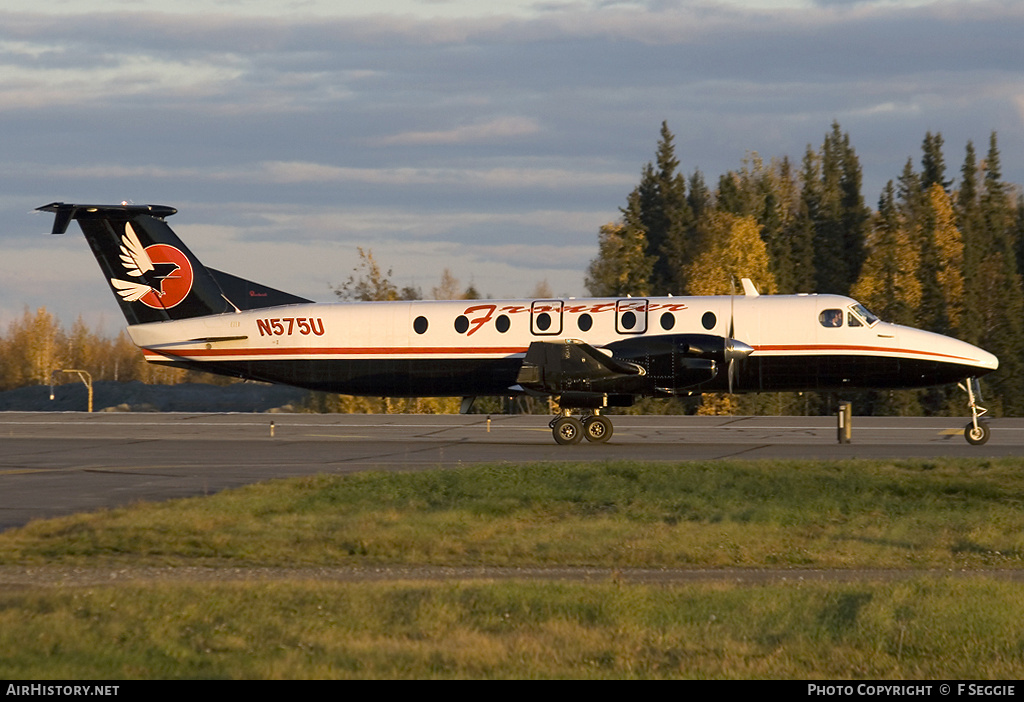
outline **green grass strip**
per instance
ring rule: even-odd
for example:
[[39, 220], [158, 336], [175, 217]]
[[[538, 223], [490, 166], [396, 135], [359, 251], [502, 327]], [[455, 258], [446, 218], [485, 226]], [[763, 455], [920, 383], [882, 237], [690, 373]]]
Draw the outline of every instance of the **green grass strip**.
[[1024, 463], [1022, 459], [936, 460], [819, 462], [687, 462], [676, 465], [631, 463], [488, 466], [403, 473], [378, 472], [291, 479], [254, 485], [210, 496], [40, 521], [0, 535], [0, 563], [277, 566], [407, 564], [495, 566], [698, 567], [928, 568], [1022, 567], [1024, 561]]
[[349, 584], [306, 582], [63, 588], [31, 593], [0, 593], [0, 678], [11, 680], [225, 678], [243, 679], [326, 678], [603, 678], [1020, 679], [1024, 673], [1024, 645], [1019, 624], [1024, 618], [1024, 604], [1017, 585], [986, 579], [920, 579], [895, 583], [843, 585], [797, 582], [756, 587], [697, 585], [669, 587], [537, 583]]

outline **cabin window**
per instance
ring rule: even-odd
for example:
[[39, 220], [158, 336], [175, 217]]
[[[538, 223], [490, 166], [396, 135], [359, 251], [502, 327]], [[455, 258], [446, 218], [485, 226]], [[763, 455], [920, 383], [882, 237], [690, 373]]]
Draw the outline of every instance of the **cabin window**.
[[428, 320], [423, 316], [418, 316], [414, 321], [413, 325], [414, 331], [418, 334], [423, 334], [427, 331], [428, 327]]
[[839, 309], [825, 309], [819, 315], [819, 320], [822, 326], [829, 328], [835, 328], [843, 326], [843, 311]]
[[460, 315], [455, 319], [454, 326], [455, 330], [460, 334], [464, 333], [468, 330], [469, 326], [469, 322], [468, 318], [464, 315]]
[[588, 332], [592, 327], [593, 323], [593, 319], [590, 314], [584, 313], [579, 316], [577, 320], [577, 324], [580, 331]]
[[660, 318], [660, 324], [663, 329], [667, 331], [673, 329], [675, 324], [675, 320], [674, 315], [670, 312], [665, 312]]
[[701, 322], [703, 327], [707, 330], [712, 330], [715, 326], [717, 322], [716, 316], [713, 312], [709, 311], [702, 316]]
[[629, 311], [621, 315], [620, 323], [623, 329], [630, 330], [636, 326], [637, 320], [636, 313]]
[[495, 327], [499, 333], [504, 333], [508, 331], [510, 327], [510, 318], [506, 315], [500, 315], [495, 321]]
[[545, 331], [549, 329], [552, 323], [551, 316], [546, 312], [542, 312], [535, 317], [535, 325], [538, 330]]

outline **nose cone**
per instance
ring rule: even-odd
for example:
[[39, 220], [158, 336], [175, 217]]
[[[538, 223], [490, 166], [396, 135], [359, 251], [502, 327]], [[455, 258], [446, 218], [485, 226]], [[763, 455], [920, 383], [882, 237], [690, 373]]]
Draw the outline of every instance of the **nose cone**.
[[887, 338], [892, 340], [891, 350], [900, 358], [900, 375], [905, 387], [922, 387], [959, 382], [970, 377], [979, 377], [995, 371], [999, 365], [998, 358], [984, 349], [954, 338], [935, 333], [903, 326], [880, 324], [874, 327], [880, 340]]
[[929, 357], [958, 369], [965, 376], [981, 376], [996, 370], [1000, 364], [998, 358], [984, 349], [954, 338], [920, 330], [913, 330], [913, 334], [908, 334], [901, 330], [901, 341], [908, 342], [911, 348], [916, 348], [923, 357]]
[[981, 348], [954, 338], [936, 335], [942, 341], [931, 348], [932, 350], [948, 357], [950, 361], [963, 367], [974, 375], [979, 376], [995, 371], [999, 365], [999, 360], [995, 355]]
[[995, 371], [999, 365], [999, 360], [995, 355], [977, 347], [971, 346], [977, 355], [976, 363], [979, 370], [979, 375]]

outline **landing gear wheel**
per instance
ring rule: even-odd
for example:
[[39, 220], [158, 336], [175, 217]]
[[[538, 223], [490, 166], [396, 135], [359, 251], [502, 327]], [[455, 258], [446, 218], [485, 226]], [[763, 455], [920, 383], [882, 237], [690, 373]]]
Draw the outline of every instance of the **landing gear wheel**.
[[582, 439], [584, 434], [583, 427], [580, 421], [572, 417], [563, 416], [556, 419], [552, 424], [552, 431], [556, 443], [563, 445], [567, 445], [579, 443]]
[[990, 437], [990, 429], [987, 423], [978, 422], [976, 428], [973, 422], [965, 426], [964, 435], [967, 442], [972, 445], [981, 445], [986, 443]]
[[606, 417], [599, 415], [590, 415], [583, 420], [583, 424], [584, 436], [589, 442], [600, 443], [608, 441], [612, 435], [613, 431], [613, 426], [611, 421]]
[[972, 377], [957, 385], [967, 393], [969, 408], [972, 414], [972, 422], [965, 427], [964, 436], [967, 442], [972, 445], [983, 445], [990, 439], [990, 429], [987, 424], [979, 421], [979, 417], [987, 412], [986, 408], [981, 407], [978, 403], [980, 399], [980, 385], [976, 377]]

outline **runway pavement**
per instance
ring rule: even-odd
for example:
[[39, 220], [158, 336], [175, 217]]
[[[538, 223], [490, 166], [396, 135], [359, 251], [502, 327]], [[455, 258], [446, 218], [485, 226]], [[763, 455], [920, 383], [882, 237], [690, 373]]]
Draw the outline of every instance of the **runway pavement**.
[[485, 463], [621, 460], [809, 459], [931, 457], [987, 457], [1024, 455], [1024, 419], [992, 419], [992, 439], [981, 448], [968, 445], [961, 434], [967, 418], [853, 418], [853, 443], [839, 445], [834, 417], [730, 417], [614, 416], [615, 433], [608, 444], [555, 445], [545, 416], [228, 414], [114, 413], [46, 413], [0, 413], [0, 530], [22, 525], [32, 519], [148, 501], [207, 494], [223, 489], [275, 478], [322, 473], [338, 474], [370, 469], [407, 470]]

